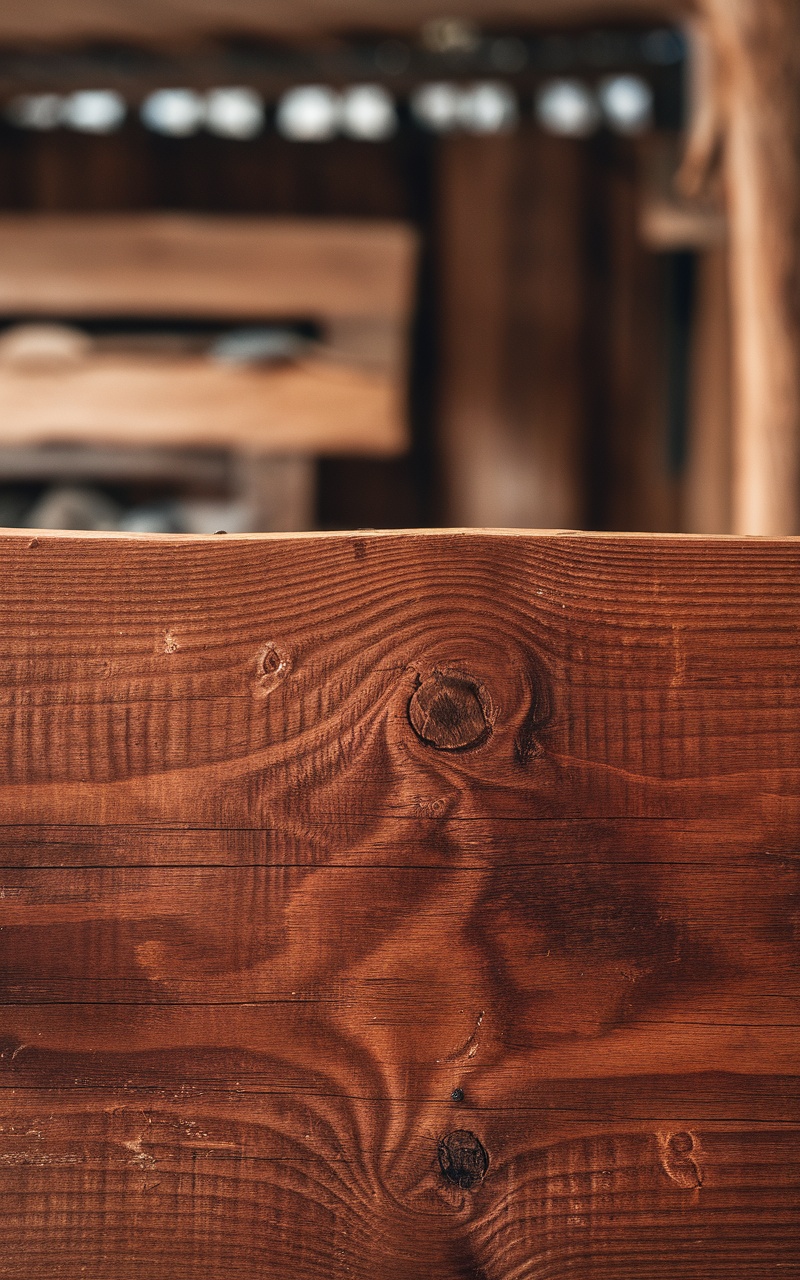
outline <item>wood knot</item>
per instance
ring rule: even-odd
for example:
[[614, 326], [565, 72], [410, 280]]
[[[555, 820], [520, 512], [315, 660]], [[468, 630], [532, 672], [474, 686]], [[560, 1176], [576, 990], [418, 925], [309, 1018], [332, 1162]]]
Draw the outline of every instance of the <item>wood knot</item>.
[[491, 732], [490, 704], [485, 690], [478, 681], [463, 673], [436, 669], [421, 681], [411, 698], [408, 709], [409, 719], [414, 730], [423, 741], [440, 750], [457, 750], [478, 746], [488, 738]]
[[466, 1190], [470, 1189], [484, 1178], [489, 1164], [488, 1154], [480, 1141], [473, 1132], [465, 1130], [456, 1130], [438, 1141], [438, 1156], [441, 1172], [447, 1180]]
[[662, 1164], [667, 1175], [682, 1189], [689, 1190], [702, 1186], [703, 1178], [697, 1158], [697, 1143], [693, 1134], [682, 1130], [662, 1139]]
[[277, 643], [270, 641], [266, 645], [259, 656], [258, 664], [259, 686], [262, 693], [269, 693], [288, 675], [291, 669], [292, 663], [290, 654]]

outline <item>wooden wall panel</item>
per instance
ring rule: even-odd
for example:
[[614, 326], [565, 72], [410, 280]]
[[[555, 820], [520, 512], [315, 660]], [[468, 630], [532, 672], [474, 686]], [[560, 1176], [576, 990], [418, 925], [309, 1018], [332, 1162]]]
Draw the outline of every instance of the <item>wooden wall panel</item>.
[[726, 248], [719, 248], [700, 255], [697, 264], [697, 283], [691, 365], [689, 444], [684, 493], [682, 525], [686, 532], [701, 534], [728, 534], [732, 528], [732, 379], [730, 299], [728, 283], [729, 262]]
[[439, 263], [442, 316], [441, 425], [448, 522], [476, 527], [580, 527], [585, 519], [581, 447], [585, 415], [581, 367], [585, 334], [584, 242], [582, 222], [584, 151], [577, 143], [550, 138], [530, 127], [505, 138], [454, 137], [441, 143], [439, 174]]
[[5, 1214], [0, 1275], [28, 1280], [286, 1277], [578, 1277], [760, 1280], [800, 1276], [800, 984], [796, 828], [800, 805], [800, 542], [447, 533], [211, 539], [49, 535], [32, 531], [0, 537], [0, 1181]]
[[606, 259], [595, 302], [592, 339], [601, 353], [602, 366], [596, 379], [606, 454], [598, 494], [603, 528], [658, 532], [680, 529], [678, 473], [670, 461], [669, 418], [668, 314], [671, 304], [668, 273], [664, 258], [643, 245], [638, 234], [639, 195], [636, 156], [630, 148], [613, 145], [594, 157], [599, 166], [598, 197], [602, 204], [599, 232], [604, 235]]

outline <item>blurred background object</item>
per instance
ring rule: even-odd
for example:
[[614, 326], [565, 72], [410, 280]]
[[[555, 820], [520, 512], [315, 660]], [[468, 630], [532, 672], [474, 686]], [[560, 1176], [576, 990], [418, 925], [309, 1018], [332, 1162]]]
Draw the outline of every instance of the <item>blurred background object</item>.
[[[776, 201], [742, 210], [735, 168], [749, 163], [747, 123], [763, 111], [769, 48], [789, 67], [800, 54], [790, 0], [699, 0], [695, 7], [644, 0], [474, 0], [454, 13], [430, 5], [338, 0], [280, 7], [247, 0], [165, 3], [147, 14], [121, 0], [34, 0], [24, 9], [0, 13], [0, 462], [3, 513], [20, 522], [171, 531], [437, 525], [442, 524], [706, 532], [794, 532], [800, 508], [800, 375], [792, 382], [792, 317], [777, 317], [779, 284], [766, 245], [773, 233], [791, 239], [792, 176], [782, 178]], [[777, 105], [769, 154], [786, 170], [793, 109]], [[762, 32], [760, 79], [742, 73], [747, 22]], [[720, 85], [749, 84], [749, 117], [721, 96]], [[727, 132], [741, 144], [728, 155], [725, 187], [720, 140]], [[756, 297], [752, 261], [762, 265]]]

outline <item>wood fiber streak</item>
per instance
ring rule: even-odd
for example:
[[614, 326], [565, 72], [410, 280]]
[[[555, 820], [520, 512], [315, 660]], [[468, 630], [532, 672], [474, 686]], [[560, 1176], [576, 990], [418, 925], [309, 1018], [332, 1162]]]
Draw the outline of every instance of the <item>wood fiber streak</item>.
[[728, 1280], [800, 1277], [800, 692], [800, 543], [458, 533], [213, 539], [57, 536], [29, 532], [0, 536], [0, 1191], [4, 1211], [0, 1275], [15, 1280], [195, 1280], [428, 1278], [439, 1280]]

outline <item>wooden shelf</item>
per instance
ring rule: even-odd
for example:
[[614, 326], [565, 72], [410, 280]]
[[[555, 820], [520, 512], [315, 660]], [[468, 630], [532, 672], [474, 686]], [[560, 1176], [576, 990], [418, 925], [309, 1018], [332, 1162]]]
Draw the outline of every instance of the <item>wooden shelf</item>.
[[312, 358], [281, 367], [225, 366], [202, 355], [90, 350], [81, 358], [44, 370], [10, 362], [0, 364], [0, 445], [57, 443], [125, 446], [218, 447], [263, 453], [388, 455], [403, 452], [409, 443], [404, 413], [405, 344], [411, 306], [416, 239], [412, 228], [396, 223], [196, 216], [46, 216], [0, 216], [0, 312], [10, 316], [158, 318], [198, 318], [229, 323], [277, 318], [311, 319], [323, 325], [326, 340]]
[[311, 359], [293, 365], [265, 369], [222, 366], [202, 357], [170, 358], [93, 354], [66, 369], [29, 371], [13, 366], [0, 367], [0, 443], [7, 446], [58, 443], [151, 447], [219, 447], [260, 453], [393, 455], [405, 451], [408, 443], [402, 392], [398, 378], [388, 373]]
[[307, 318], [406, 317], [411, 308], [416, 237], [411, 227], [394, 222], [173, 215], [0, 215], [0, 310], [12, 314], [106, 315], [231, 318], [298, 317]]

